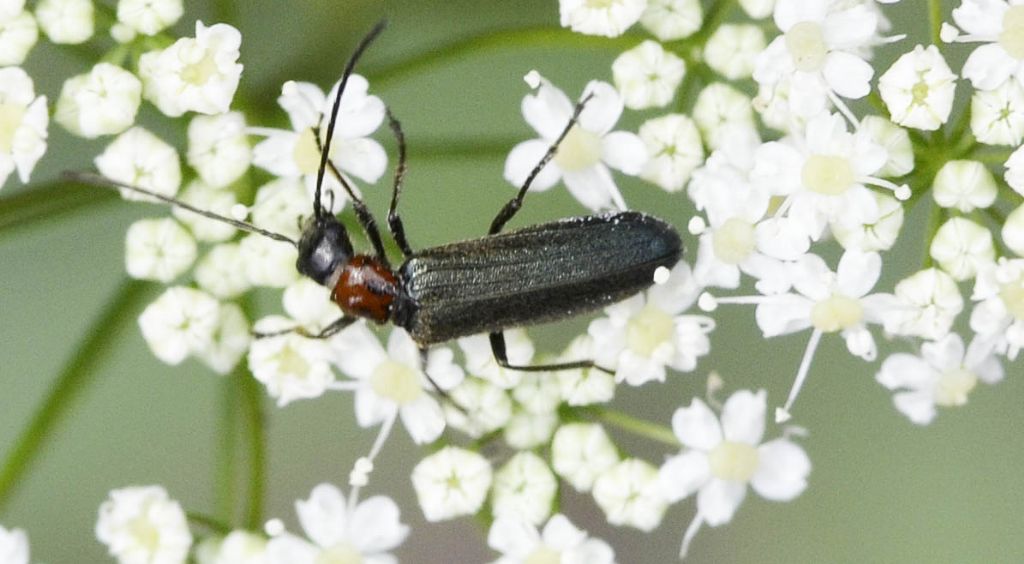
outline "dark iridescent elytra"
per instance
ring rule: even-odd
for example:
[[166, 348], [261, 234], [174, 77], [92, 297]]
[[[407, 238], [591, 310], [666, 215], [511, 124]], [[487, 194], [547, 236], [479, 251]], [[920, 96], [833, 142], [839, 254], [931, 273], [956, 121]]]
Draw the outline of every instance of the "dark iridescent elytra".
[[569, 218], [505, 233], [421, 250], [401, 266], [399, 276], [404, 285], [404, 295], [394, 314], [393, 321], [407, 330], [417, 343], [424, 346], [465, 336], [563, 319], [595, 310], [626, 298], [651, 286], [655, 270], [662, 266], [670, 268], [678, 262], [682, 251], [679, 235], [672, 226], [656, 218], [635, 212], [618, 212], [592, 216]]

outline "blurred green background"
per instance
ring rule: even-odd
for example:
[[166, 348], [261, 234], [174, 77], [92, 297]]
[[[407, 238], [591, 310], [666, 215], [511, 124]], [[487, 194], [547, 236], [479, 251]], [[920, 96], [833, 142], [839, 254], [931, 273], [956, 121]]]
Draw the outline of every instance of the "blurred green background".
[[[106, 552], [93, 535], [97, 507], [112, 487], [160, 483], [189, 510], [224, 516], [225, 505], [243, 505], [246, 459], [239, 458], [230, 489], [216, 470], [225, 450], [247, 452], [241, 435], [246, 413], [238, 388], [192, 361], [170, 368], [152, 358], [133, 319], [160, 288], [144, 284], [128, 317], [103, 319], [124, 284], [123, 235], [133, 219], [167, 213], [156, 207], [94, 197], [69, 213], [51, 210], [13, 225], [0, 223], [0, 460], [5, 458], [63, 370], [81, 360], [75, 353], [87, 339], [98, 339], [103, 351], [83, 373], [88, 383], [70, 401], [25, 475], [0, 507], [0, 524], [28, 531], [34, 562], [103, 562]], [[557, 28], [558, 1], [407, 0], [390, 2], [309, 0], [297, 2], [190, 2], [174, 33], [191, 36], [194, 20], [231, 22], [241, 30], [244, 71], [240, 93], [266, 126], [286, 121], [275, 102], [283, 80], [308, 80], [327, 87], [339, 74], [355, 42], [382, 15], [391, 19], [388, 30], [369, 51], [359, 69], [404, 123], [411, 158], [402, 208], [411, 243], [417, 248], [481, 234], [512, 190], [500, 177], [505, 156], [514, 143], [534, 136], [518, 111], [526, 88], [521, 75], [535, 68], [574, 97], [590, 78], [610, 80], [609, 65], [624, 44], [612, 41], [520, 41], [516, 32], [471, 53], [426, 59], [456, 42], [497, 32]], [[1024, 386], [1019, 363], [1007, 365], [1008, 379], [995, 387], [979, 386], [965, 408], [942, 412], [929, 428], [916, 428], [893, 409], [890, 394], [872, 380], [878, 365], [851, 358], [838, 338], [825, 338], [796, 409], [794, 422], [811, 430], [804, 444], [814, 465], [808, 490], [792, 504], [774, 504], [750, 494], [730, 526], [701, 530], [691, 551], [692, 562], [1024, 562]], [[293, 502], [323, 480], [343, 485], [354, 460], [367, 452], [376, 432], [356, 429], [349, 395], [334, 394], [279, 409], [263, 400], [268, 434], [265, 517], [280, 517], [297, 532]], [[667, 383], [620, 390], [621, 408], [667, 424], [673, 410], [703, 392], [706, 373], [714, 368], [725, 378], [728, 390], [765, 387], [774, 406], [786, 397], [808, 334], [762, 340], [750, 309], [719, 309], [711, 352], [693, 374], [672, 375]], [[405, 562], [479, 562], [492, 559], [483, 530], [472, 520], [427, 525], [417, 507], [407, 475], [422, 453], [398, 429], [380, 457], [367, 492], [395, 495], [413, 534], [396, 553]], [[562, 507], [576, 523], [612, 543], [622, 563], [672, 562], [695, 506], [689, 501], [670, 508], [660, 529], [648, 534], [609, 527], [591, 500], [563, 492]], [[50, 146], [27, 187], [10, 181], [0, 194], [0, 208], [54, 180], [62, 169], [86, 169], [106, 141], [85, 143], [52, 124]], [[40, 92], [55, 100], [62, 80], [91, 66], [82, 51], [39, 43], [25, 65]], [[903, 242], [887, 256], [883, 289], [920, 266], [926, 201], [909, 215]], [[643, 183], [619, 180], [629, 204], [684, 226], [692, 211], [687, 200]], [[585, 212], [560, 188], [530, 197], [516, 226]], [[926, 34], [925, 2], [905, 1], [890, 10], [899, 33]], [[658, 464], [668, 453], [660, 445], [617, 433], [623, 448]], [[182, 148], [182, 132], [146, 105], [140, 119]], [[580, 320], [532, 332], [564, 343], [587, 322]], [[369, 205], [382, 217], [388, 195], [385, 183], [365, 190]], [[914, 44], [909, 40], [879, 53], [875, 66], [882, 69]], [[628, 112], [621, 124], [632, 130], [653, 113]], [[225, 441], [225, 420], [238, 425], [236, 442]], [[882, 343], [882, 353], [906, 349], [905, 343]], [[279, 307], [267, 294], [260, 305], [268, 313]], [[957, 104], [964, 105], [967, 86], [961, 84]], [[382, 131], [377, 136], [392, 150], [391, 139]]]

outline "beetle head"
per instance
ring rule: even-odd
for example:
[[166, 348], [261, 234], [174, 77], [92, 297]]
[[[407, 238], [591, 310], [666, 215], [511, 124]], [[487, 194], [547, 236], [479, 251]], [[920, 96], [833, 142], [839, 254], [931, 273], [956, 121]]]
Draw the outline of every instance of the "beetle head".
[[314, 216], [306, 220], [301, 238], [298, 244], [298, 258], [295, 266], [300, 273], [323, 285], [327, 285], [328, 280], [337, 269], [349, 261], [353, 253], [353, 249], [345, 227], [329, 212], [318, 217]]

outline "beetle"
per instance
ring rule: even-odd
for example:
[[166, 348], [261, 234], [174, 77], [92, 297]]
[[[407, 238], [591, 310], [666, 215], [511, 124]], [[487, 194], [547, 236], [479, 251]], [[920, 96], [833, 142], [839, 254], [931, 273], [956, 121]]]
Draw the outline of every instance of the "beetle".
[[[526, 371], [542, 371], [583, 368], [612, 372], [588, 359], [544, 365], [511, 365], [507, 358], [504, 329], [555, 321], [590, 312], [623, 299], [652, 286], [658, 268], [672, 268], [683, 254], [679, 233], [667, 222], [638, 212], [624, 211], [569, 218], [502, 233], [504, 226], [517, 214], [534, 179], [555, 155], [560, 144], [577, 121], [589, 97], [578, 102], [568, 123], [513, 197], [497, 213], [486, 236], [416, 251], [409, 246], [397, 207], [406, 170], [406, 144], [400, 123], [388, 109], [387, 117], [399, 149], [387, 221], [390, 234], [403, 254], [403, 263], [395, 270], [390, 264], [373, 215], [327, 156], [345, 86], [360, 56], [386, 25], [382, 20], [361, 41], [347, 63], [333, 105], [321, 151], [312, 215], [305, 221], [298, 241], [242, 221], [199, 209], [180, 200], [91, 173], [65, 173], [69, 178], [82, 182], [136, 192], [235, 227], [294, 245], [298, 252], [296, 267], [301, 274], [331, 289], [331, 297], [344, 314], [315, 335], [297, 328], [271, 333], [257, 333], [256, 337], [269, 337], [297, 330], [311, 338], [327, 338], [363, 317], [379, 324], [390, 322], [406, 330], [418, 346], [425, 365], [429, 346], [465, 336], [488, 332], [494, 358], [501, 367]], [[321, 203], [323, 178], [328, 170], [340, 183], [351, 200], [358, 222], [374, 249], [374, 254], [356, 254], [345, 226]]]

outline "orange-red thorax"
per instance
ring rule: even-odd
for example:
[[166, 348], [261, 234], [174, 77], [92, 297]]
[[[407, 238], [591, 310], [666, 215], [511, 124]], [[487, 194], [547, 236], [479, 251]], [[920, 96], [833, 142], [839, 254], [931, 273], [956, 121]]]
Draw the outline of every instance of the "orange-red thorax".
[[332, 292], [332, 300], [339, 305], [345, 314], [368, 318], [378, 323], [387, 322], [390, 316], [392, 304], [399, 291], [397, 280], [393, 272], [373, 257], [366, 255], [355, 255], [345, 266]]

